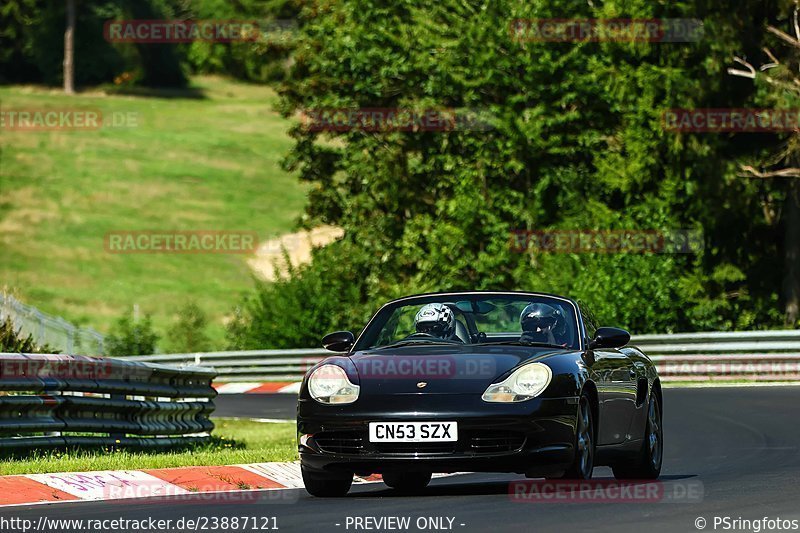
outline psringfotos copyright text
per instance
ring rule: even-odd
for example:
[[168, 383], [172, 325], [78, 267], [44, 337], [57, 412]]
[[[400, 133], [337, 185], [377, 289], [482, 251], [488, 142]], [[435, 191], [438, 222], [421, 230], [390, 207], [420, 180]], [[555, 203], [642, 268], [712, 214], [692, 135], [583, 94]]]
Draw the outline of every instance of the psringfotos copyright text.
[[765, 517], [750, 519], [741, 517], [721, 516], [715, 516], [706, 518], [701, 516], [695, 519], [695, 525], [696, 529], [701, 530], [707, 529], [717, 531], [744, 531], [758, 533], [765, 531], [795, 531], [800, 529], [800, 519], [790, 519], [778, 517]]

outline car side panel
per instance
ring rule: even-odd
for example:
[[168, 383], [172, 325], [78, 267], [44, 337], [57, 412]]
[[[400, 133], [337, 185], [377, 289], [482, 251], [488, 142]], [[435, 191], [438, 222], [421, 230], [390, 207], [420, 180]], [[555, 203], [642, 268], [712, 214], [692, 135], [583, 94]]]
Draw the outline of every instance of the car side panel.
[[596, 377], [599, 400], [598, 446], [620, 443], [629, 440], [628, 433], [633, 418], [636, 412], [636, 381], [635, 368], [632, 361], [626, 354], [615, 349], [593, 350], [594, 362], [591, 369]]

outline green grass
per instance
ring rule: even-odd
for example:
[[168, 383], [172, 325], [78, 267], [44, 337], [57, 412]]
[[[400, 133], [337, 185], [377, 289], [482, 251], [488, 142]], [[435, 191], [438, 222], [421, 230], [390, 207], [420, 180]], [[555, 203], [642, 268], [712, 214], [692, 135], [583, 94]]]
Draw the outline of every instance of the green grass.
[[107, 332], [113, 320], [136, 303], [142, 313], [150, 313], [161, 335], [174, 320], [177, 308], [192, 298], [209, 314], [212, 324], [209, 332], [218, 345], [222, 340], [225, 319], [242, 294], [253, 287], [246, 255], [216, 254], [109, 254], [104, 249], [104, 234], [120, 230], [254, 230], [262, 240], [291, 230], [306, 201], [306, 190], [294, 176], [280, 169], [279, 161], [292, 145], [286, 131], [290, 124], [272, 109], [277, 95], [267, 87], [237, 83], [211, 76], [193, 79], [193, 88], [205, 98], [151, 97], [108, 95], [98, 90], [69, 97], [56, 90], [24, 86], [0, 86], [0, 105], [3, 109], [92, 108], [108, 112], [134, 112], [139, 123], [136, 127], [75, 131], [16, 131], [0, 127], [0, 280], [23, 301], [76, 323]]
[[46, 451], [34, 451], [27, 455], [10, 460], [6, 458], [0, 459], [0, 475], [66, 472], [79, 472], [99, 470], [144, 469], [190, 466], [212, 466], [277, 461], [291, 461], [297, 459], [296, 446], [296, 425], [292, 423], [263, 423], [244, 420], [216, 419], [213, 434], [217, 437], [213, 442], [190, 450], [170, 452], [138, 452], [122, 450]]

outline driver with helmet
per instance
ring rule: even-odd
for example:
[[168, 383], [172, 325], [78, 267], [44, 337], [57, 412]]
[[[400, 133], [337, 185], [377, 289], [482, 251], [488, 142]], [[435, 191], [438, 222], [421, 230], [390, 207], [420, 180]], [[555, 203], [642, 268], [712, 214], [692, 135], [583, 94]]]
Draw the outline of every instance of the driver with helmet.
[[566, 346], [566, 341], [565, 337], [566, 329], [566, 320], [559, 310], [549, 305], [542, 303], [531, 303], [523, 309], [520, 316], [520, 320], [522, 331], [520, 342], [525, 343], [544, 343], [556, 345]]
[[415, 328], [417, 333], [427, 334], [433, 336], [446, 340], [451, 340], [455, 339], [456, 327], [456, 320], [453, 311], [446, 305], [439, 303], [431, 303], [423, 306], [417, 313], [415, 317]]

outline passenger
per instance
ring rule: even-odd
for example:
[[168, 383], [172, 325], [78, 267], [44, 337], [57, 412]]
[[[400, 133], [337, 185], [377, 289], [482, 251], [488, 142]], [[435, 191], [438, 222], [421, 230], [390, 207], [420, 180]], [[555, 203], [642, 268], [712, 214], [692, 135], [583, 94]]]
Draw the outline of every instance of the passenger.
[[532, 303], [525, 307], [520, 316], [520, 322], [522, 330], [522, 334], [520, 338], [520, 342], [526, 343], [544, 343], [562, 346], [568, 345], [564, 337], [566, 332], [566, 321], [560, 311], [549, 305], [541, 303]]

